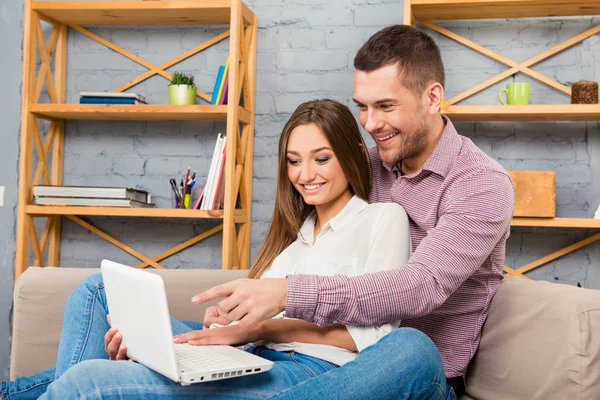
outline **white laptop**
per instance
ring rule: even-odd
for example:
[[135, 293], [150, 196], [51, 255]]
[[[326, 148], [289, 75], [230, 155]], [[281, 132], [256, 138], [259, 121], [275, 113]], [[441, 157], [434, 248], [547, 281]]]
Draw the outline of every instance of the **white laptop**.
[[174, 344], [165, 288], [162, 276], [106, 260], [102, 260], [101, 267], [112, 325], [117, 327], [123, 336], [123, 342], [127, 347], [127, 356], [169, 378], [184, 385], [260, 373], [272, 369], [273, 362], [231, 346], [193, 346], [186, 344]]

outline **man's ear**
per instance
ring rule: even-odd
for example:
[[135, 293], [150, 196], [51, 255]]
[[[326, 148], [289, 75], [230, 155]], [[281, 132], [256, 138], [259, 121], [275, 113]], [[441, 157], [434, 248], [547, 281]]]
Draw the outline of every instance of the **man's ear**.
[[441, 107], [441, 104], [444, 99], [444, 89], [442, 85], [438, 82], [434, 82], [427, 88], [425, 92], [427, 97], [427, 105], [430, 114], [434, 114], [438, 113]]

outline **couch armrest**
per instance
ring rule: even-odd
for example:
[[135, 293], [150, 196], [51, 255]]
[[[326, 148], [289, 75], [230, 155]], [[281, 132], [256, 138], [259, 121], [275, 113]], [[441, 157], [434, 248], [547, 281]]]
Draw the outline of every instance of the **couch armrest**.
[[22, 274], [15, 283], [14, 294], [14, 305], [10, 376], [13, 380], [16, 376], [27, 375], [38, 372], [55, 364], [59, 338], [60, 338], [64, 306], [72, 289], [84, 278], [99, 271], [98, 269], [76, 269], [46, 268], [30, 267]]
[[[81, 280], [90, 275], [99, 272], [99, 268], [48, 268], [29, 267], [15, 282], [12, 344], [10, 378], [36, 373], [50, 367], [55, 364], [63, 319], [63, 310], [70, 293]], [[247, 271], [197, 270], [149, 270], [161, 275], [165, 282], [171, 315], [179, 319], [202, 320], [207, 305], [193, 305], [190, 300], [193, 295], [220, 283], [247, 276]]]
[[480, 346], [469, 368], [466, 383], [467, 394], [462, 400], [482, 400], [546, 399], [597, 400], [600, 396], [600, 291], [578, 288], [573, 286], [506, 276], [503, 280], [491, 304], [489, 316], [483, 328]]

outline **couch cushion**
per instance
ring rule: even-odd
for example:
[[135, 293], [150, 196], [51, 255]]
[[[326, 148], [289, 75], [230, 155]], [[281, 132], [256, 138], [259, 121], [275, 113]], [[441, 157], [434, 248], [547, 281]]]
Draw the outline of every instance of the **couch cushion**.
[[[70, 293], [81, 280], [92, 274], [101, 272], [99, 268], [48, 268], [29, 267], [19, 278], [15, 284], [13, 327], [10, 376], [12, 380], [17, 376], [30, 375], [55, 365], [63, 318], [63, 310]], [[164, 280], [171, 314], [179, 319], [202, 321], [206, 307], [214, 302], [203, 305], [195, 305], [190, 301], [193, 295], [221, 283], [246, 276], [248, 271], [199, 270], [148, 270], [161, 275]]]
[[484, 327], [480, 346], [470, 366], [467, 378], [467, 394], [463, 399], [492, 400], [566, 399], [571, 400], [596, 400], [600, 398], [600, 291], [584, 289], [562, 284], [529, 280], [506, 276], [492, 302], [489, 315]]

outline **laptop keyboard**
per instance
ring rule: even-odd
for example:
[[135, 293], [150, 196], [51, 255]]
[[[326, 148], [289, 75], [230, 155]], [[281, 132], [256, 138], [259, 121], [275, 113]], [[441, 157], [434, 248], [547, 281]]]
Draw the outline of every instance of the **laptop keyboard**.
[[246, 367], [244, 364], [218, 353], [215, 348], [211, 348], [210, 346], [192, 346], [186, 343], [182, 344], [175, 344], [174, 347], [177, 360], [179, 364], [189, 371], [210, 370], [233, 369]]

